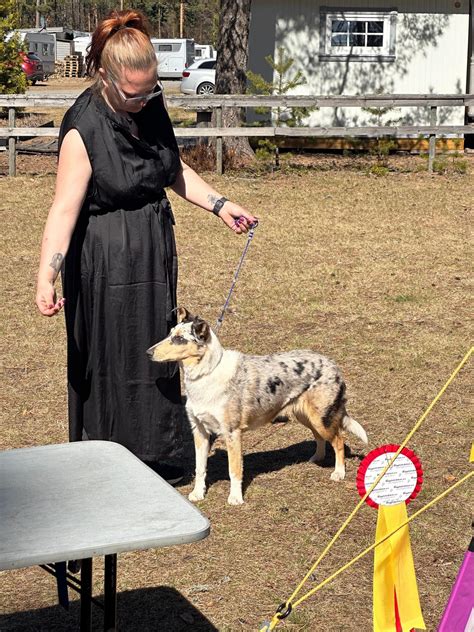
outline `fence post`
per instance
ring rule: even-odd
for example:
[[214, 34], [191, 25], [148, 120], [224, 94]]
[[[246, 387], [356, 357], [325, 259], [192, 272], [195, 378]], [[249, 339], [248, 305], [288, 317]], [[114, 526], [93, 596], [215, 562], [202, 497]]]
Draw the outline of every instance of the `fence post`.
[[[430, 134], [429, 141], [429, 160], [428, 169], [429, 173], [433, 173], [433, 163], [435, 158], [436, 152], [436, 134]], [[430, 106], [430, 126], [436, 126], [437, 122], [437, 106]]]
[[[9, 164], [9, 176], [16, 176], [16, 138], [10, 135], [8, 138]], [[14, 107], [8, 107], [8, 127], [10, 132], [15, 126], [16, 118], [16, 111]]]
[[[223, 140], [221, 136], [217, 136], [216, 139], [216, 170], [218, 175], [223, 175]], [[222, 107], [220, 106], [216, 108], [216, 127], [222, 127]]]

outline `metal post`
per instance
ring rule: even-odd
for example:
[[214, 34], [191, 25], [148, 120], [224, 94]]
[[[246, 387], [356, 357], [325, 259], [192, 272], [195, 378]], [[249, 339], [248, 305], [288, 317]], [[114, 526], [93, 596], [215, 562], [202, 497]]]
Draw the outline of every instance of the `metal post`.
[[[9, 176], [16, 176], [16, 138], [12, 136], [8, 138], [9, 164]], [[8, 112], [8, 127], [10, 132], [15, 126], [16, 120], [16, 109], [13, 107], [9, 107]]]
[[116, 608], [117, 604], [116, 587], [117, 563], [117, 554], [105, 555], [104, 570], [104, 632], [115, 632], [116, 628]]
[[[429, 160], [428, 169], [429, 173], [433, 173], [433, 163], [435, 158], [436, 152], [436, 134], [430, 134], [429, 141]], [[436, 126], [437, 122], [437, 106], [430, 106], [430, 126]]]
[[92, 604], [91, 600], [92, 594], [92, 558], [86, 558], [82, 560], [81, 567], [81, 592], [80, 615], [80, 632], [90, 632], [92, 624], [91, 617], [91, 608]]
[[[216, 168], [218, 176], [223, 174], [223, 140], [221, 136], [217, 136], [216, 139]], [[222, 107], [216, 107], [216, 127], [222, 127]]]

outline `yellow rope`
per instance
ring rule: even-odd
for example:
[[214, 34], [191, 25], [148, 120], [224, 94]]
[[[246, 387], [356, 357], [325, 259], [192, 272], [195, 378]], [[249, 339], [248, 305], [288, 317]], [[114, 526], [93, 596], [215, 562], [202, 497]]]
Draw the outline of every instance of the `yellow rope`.
[[[399, 530], [407, 525], [413, 520], [425, 511], [430, 508], [455, 489], [474, 475], [474, 471], [471, 471], [416, 512], [390, 533], [365, 549], [331, 575], [292, 604], [292, 608], [294, 608], [310, 597], [343, 572], [352, 566], [356, 562], [395, 534]], [[268, 630], [273, 630], [281, 621], [276, 614], [270, 623]]]
[[[286, 605], [295, 605], [300, 602], [298, 601], [293, 604], [293, 600], [300, 591], [303, 586], [343, 532], [356, 514], [365, 501], [394, 462], [400, 453], [423, 422], [462, 368], [467, 362], [474, 351], [474, 347], [471, 347], [444, 385], [421, 416], [384, 469], [380, 473], [374, 482], [339, 529], [300, 583], [286, 602]], [[280, 620], [277, 612], [272, 619], [269, 630], [273, 630]]]
[[393, 535], [399, 530], [408, 524], [423, 512], [431, 507], [456, 488], [474, 475], [474, 471], [471, 471], [458, 481], [444, 491], [416, 512], [390, 533], [378, 541], [368, 547], [330, 576], [297, 600], [292, 606], [295, 607], [319, 590], [325, 585], [368, 553], [391, 537]]

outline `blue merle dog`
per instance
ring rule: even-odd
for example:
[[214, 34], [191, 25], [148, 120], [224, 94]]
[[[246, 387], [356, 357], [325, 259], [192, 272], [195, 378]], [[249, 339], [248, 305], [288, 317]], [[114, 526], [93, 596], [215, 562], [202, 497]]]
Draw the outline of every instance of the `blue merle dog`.
[[316, 450], [310, 461], [315, 462], [325, 459], [325, 441], [330, 442], [335, 452], [335, 468], [331, 475], [331, 480], [340, 481], [345, 477], [343, 430], [349, 431], [367, 444], [367, 435], [362, 426], [346, 413], [345, 385], [338, 367], [327, 357], [308, 350], [298, 350], [262, 356], [246, 355], [237, 351], [224, 349], [206, 321], [191, 315], [185, 308], [178, 308], [178, 323], [171, 331], [168, 337], [150, 348], [147, 352], [151, 360], [159, 362], [178, 361], [183, 369], [187, 400], [186, 407], [194, 438], [196, 455], [196, 472], [194, 489], [188, 497], [193, 501], [203, 500], [206, 492], [206, 472], [211, 433], [224, 436], [227, 445], [231, 486], [228, 502], [235, 505], [243, 503], [242, 491], [243, 463], [241, 437], [242, 433], [272, 422], [277, 416], [286, 415], [296, 419], [311, 430], [316, 440]]

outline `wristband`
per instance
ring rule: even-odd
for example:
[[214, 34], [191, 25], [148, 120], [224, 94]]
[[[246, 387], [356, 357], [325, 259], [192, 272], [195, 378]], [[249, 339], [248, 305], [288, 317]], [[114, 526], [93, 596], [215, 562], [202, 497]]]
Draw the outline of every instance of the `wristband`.
[[216, 202], [211, 212], [217, 216], [219, 216], [220, 211], [224, 205], [228, 200], [228, 199], [224, 197], [220, 197]]

